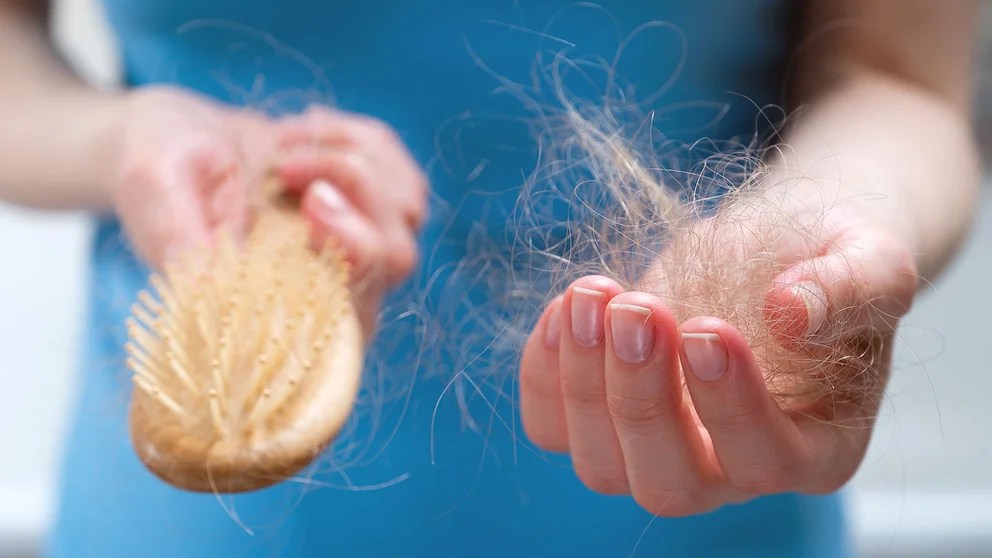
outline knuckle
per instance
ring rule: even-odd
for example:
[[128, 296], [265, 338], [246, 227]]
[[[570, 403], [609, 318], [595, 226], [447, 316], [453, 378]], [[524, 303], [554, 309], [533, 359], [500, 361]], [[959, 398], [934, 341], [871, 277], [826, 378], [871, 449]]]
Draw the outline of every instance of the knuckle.
[[385, 122], [377, 118], [369, 117], [365, 120], [370, 134], [374, 138], [391, 142], [397, 139], [397, 135], [394, 129]]
[[605, 386], [600, 383], [584, 378], [573, 372], [563, 371], [561, 378], [561, 388], [562, 394], [567, 403], [581, 410], [596, 408], [604, 404], [606, 397]]
[[349, 255], [356, 269], [356, 275], [379, 282], [386, 271], [385, 249], [382, 245], [381, 240], [377, 240], [364, 242], [354, 247], [349, 251]]
[[812, 484], [809, 488], [803, 491], [805, 493], [815, 495], [829, 495], [843, 488], [849, 479], [840, 480], [836, 478]]
[[414, 239], [404, 232], [395, 231], [389, 235], [389, 239], [390, 247], [385, 250], [384, 257], [389, 271], [389, 275], [396, 280], [400, 280], [410, 275], [416, 267], [419, 261], [419, 252], [418, 247]]
[[850, 481], [853, 476], [853, 473], [841, 476], [840, 475], [812, 485], [811, 489], [805, 492], [813, 494], [825, 495], [832, 494], [842, 489]]
[[427, 220], [427, 209], [421, 206], [415, 206], [406, 211], [405, 215], [408, 228], [414, 231], [417, 231], [423, 228]]
[[418, 167], [415, 172], [415, 177], [413, 181], [415, 190], [420, 194], [421, 206], [426, 207], [426, 196], [430, 186], [430, 182], [426, 173]]
[[857, 472], [859, 463], [862, 461], [859, 459], [852, 460], [846, 465], [839, 467], [834, 467], [832, 473], [811, 483], [804, 484], [804, 491], [808, 493], [817, 494], [831, 494], [843, 488], [854, 476]]
[[683, 489], [646, 489], [634, 491], [634, 498], [637, 504], [645, 510], [657, 516], [669, 518], [683, 517], [697, 514], [705, 510], [696, 492]]
[[340, 165], [346, 169], [349, 174], [353, 175], [356, 181], [367, 187], [374, 183], [374, 168], [367, 158], [358, 153], [351, 151], [345, 151], [340, 153]]
[[623, 495], [629, 493], [629, 486], [625, 474], [622, 470], [595, 470], [578, 462], [575, 467], [575, 471], [577, 476], [585, 486], [594, 492], [605, 495]]
[[531, 364], [522, 366], [520, 370], [520, 377], [521, 389], [530, 396], [536, 399], [546, 400], [560, 397], [560, 390], [557, 375], [546, 369]]
[[741, 491], [753, 494], [778, 494], [793, 490], [800, 486], [805, 475], [805, 470], [796, 460], [780, 460], [764, 463], [733, 472], [727, 472], [732, 484]]
[[666, 416], [666, 407], [663, 401], [656, 398], [612, 394], [607, 397], [607, 405], [610, 413], [618, 427], [637, 433], [643, 433], [656, 431]]
[[559, 453], [563, 453], [568, 451], [568, 444], [564, 439], [545, 428], [541, 428], [531, 425], [529, 428], [525, 426], [525, 432], [533, 444], [538, 448], [546, 452]]
[[352, 114], [351, 117], [354, 128], [354, 132], [359, 135], [370, 143], [375, 144], [380, 148], [384, 144], [390, 144], [395, 143], [398, 139], [398, 135], [392, 126], [377, 117], [361, 114]]
[[863, 276], [874, 277], [875, 284], [865, 284], [861, 287], [869, 297], [868, 301], [875, 312], [878, 324], [891, 328], [897, 320], [907, 313], [911, 308], [919, 288], [920, 278], [916, 259], [905, 243], [892, 232], [879, 232], [866, 241], [864, 248], [871, 258], [862, 262], [863, 266], [871, 265], [874, 270], [883, 270], [881, 275], [862, 269], [862, 284], [868, 280]]
[[915, 259], [912, 254], [905, 246], [901, 244], [891, 249], [892, 271], [891, 299], [896, 311], [902, 314], [909, 311], [919, 287], [920, 278]]
[[706, 417], [703, 421], [707, 429], [715, 435], [725, 435], [732, 434], [751, 427], [761, 422], [756, 410], [746, 406], [735, 405], [722, 408], [718, 412]]
[[421, 170], [416, 170], [410, 184], [410, 190], [413, 194], [408, 196], [409, 201], [410, 211], [421, 215], [426, 214], [429, 202], [428, 197], [430, 186], [427, 176]]
[[310, 104], [307, 108], [303, 115], [305, 120], [307, 120], [310, 124], [321, 127], [331, 126], [335, 124], [334, 111], [323, 105], [317, 104]]
[[553, 426], [546, 423], [530, 413], [522, 413], [522, 424], [527, 438], [536, 446], [544, 451], [555, 452], [564, 452], [568, 451], [567, 436], [564, 432], [557, 431]]
[[422, 174], [418, 174], [411, 182], [411, 189], [412, 193], [404, 196], [402, 211], [407, 225], [411, 230], [418, 230], [422, 228], [427, 220], [429, 210], [427, 197], [428, 187], [426, 180], [426, 176]]

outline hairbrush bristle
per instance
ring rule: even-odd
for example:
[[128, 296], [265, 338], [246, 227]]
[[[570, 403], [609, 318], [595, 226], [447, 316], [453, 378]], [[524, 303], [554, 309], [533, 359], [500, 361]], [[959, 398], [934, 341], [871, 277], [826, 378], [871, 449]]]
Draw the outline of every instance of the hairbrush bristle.
[[359, 384], [364, 343], [349, 293], [349, 271], [340, 251], [329, 243], [319, 254], [309, 247], [309, 231], [303, 219], [287, 211], [263, 212], [244, 245], [223, 234], [209, 250], [189, 253], [181, 262], [150, 278], [155, 293], [141, 292], [128, 321], [128, 363], [135, 385], [130, 417], [132, 438], [136, 452], [153, 473], [176, 487], [194, 491], [235, 492], [258, 489], [290, 477], [308, 464], [332, 441], [350, 413]]

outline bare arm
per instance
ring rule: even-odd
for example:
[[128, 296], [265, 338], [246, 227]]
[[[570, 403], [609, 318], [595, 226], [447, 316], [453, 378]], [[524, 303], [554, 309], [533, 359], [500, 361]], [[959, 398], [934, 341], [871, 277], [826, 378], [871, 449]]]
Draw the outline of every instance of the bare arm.
[[806, 185], [805, 198], [831, 203], [831, 199], [859, 197], [872, 200], [862, 206], [904, 241], [915, 257], [920, 276], [932, 280], [954, 254], [970, 227], [981, 169], [970, 127], [970, 99], [973, 43], [977, 18], [976, 2], [968, 0], [937, 2], [925, 0], [812, 0], [807, 16], [805, 38], [797, 54], [798, 71], [794, 81], [796, 100], [807, 106], [786, 135], [787, 150], [776, 160], [781, 170], [792, 175], [809, 173], [815, 179]]
[[120, 97], [91, 89], [71, 72], [55, 52], [48, 35], [48, 2], [44, 0], [0, 0], [0, 123], [0, 200], [35, 207], [54, 209], [109, 209], [110, 201], [106, 186], [114, 126], [119, 113]]

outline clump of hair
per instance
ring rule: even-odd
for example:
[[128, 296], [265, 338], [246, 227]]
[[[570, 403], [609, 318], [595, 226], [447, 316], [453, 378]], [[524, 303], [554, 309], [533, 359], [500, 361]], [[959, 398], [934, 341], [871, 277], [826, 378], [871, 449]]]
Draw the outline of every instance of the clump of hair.
[[[715, 316], [732, 324], [746, 337], [754, 351], [771, 393], [783, 407], [821, 420], [841, 422], [842, 407], [864, 403], [866, 394], [878, 394], [881, 380], [874, 373], [874, 361], [885, 350], [877, 331], [836, 328], [836, 337], [783, 338], [766, 308], [766, 299], [776, 277], [799, 262], [785, 259], [779, 248], [787, 241], [793, 248], [788, 253], [813, 255], [823, 241], [822, 218], [802, 222], [787, 210], [788, 182], [769, 161], [782, 146], [752, 142], [702, 142], [687, 146], [665, 141], [650, 125], [650, 116], [631, 127], [633, 108], [607, 103], [581, 103], [560, 97], [561, 111], [543, 110], [538, 137], [542, 159], [536, 171], [528, 177], [510, 217], [508, 249], [493, 239], [469, 238], [471, 254], [459, 267], [461, 274], [480, 273], [492, 297], [484, 311], [501, 319], [490, 327], [496, 337], [485, 349], [503, 357], [490, 355], [489, 366], [503, 366], [513, 361], [544, 307], [573, 281], [585, 275], [606, 275], [628, 289], [654, 293], [671, 307], [679, 323], [698, 316]], [[865, 309], [852, 308], [831, 312], [831, 320], [845, 320]]]

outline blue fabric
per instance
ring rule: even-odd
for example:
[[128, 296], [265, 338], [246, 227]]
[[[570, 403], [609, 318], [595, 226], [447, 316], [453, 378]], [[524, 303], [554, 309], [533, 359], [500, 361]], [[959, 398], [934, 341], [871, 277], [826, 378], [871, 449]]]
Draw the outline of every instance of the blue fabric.
[[[777, 103], [788, 34], [788, 9], [773, 1], [603, 2], [596, 8], [562, 2], [447, 0], [308, 1], [304, 0], [104, 0], [120, 44], [130, 85], [179, 84], [228, 102], [285, 111], [319, 100], [378, 116], [395, 126], [431, 175], [436, 216], [421, 237], [426, 256], [419, 271], [391, 300], [384, 329], [372, 352], [368, 382], [348, 431], [307, 475], [308, 482], [288, 482], [260, 492], [232, 497], [190, 494], [167, 487], [142, 468], [131, 449], [126, 419], [129, 383], [122, 356], [128, 307], [148, 273], [132, 256], [114, 219], [100, 221], [94, 242], [86, 354], [80, 368], [81, 390], [67, 442], [57, 520], [49, 545], [50, 557], [492, 556], [841, 557], [849, 553], [841, 498], [783, 495], [680, 520], [654, 519], [627, 497], [606, 497], [587, 490], [576, 478], [565, 457], [541, 453], [523, 439], [512, 400], [514, 367], [495, 358], [464, 359], [465, 346], [440, 344], [423, 332], [445, 330], [488, 338], [486, 307], [471, 315], [453, 299], [485, 300], [487, 293], [471, 276], [450, 271], [466, 254], [469, 234], [500, 244], [518, 187], [537, 162], [531, 127], [535, 114], [503, 89], [495, 76], [530, 85], [535, 55], [545, 54], [538, 67], [548, 67], [552, 51], [565, 51], [574, 59], [612, 58], [620, 39], [648, 20], [671, 24], [644, 32], [629, 44], [617, 69], [643, 98], [679, 76], [648, 108], [658, 108], [655, 125], [676, 141], [749, 139], [761, 121], [757, 107]], [[426, 318], [404, 314], [412, 295], [425, 292]], [[573, 71], [567, 79], [576, 98], [596, 98]], [[544, 108], [554, 104], [545, 84], [527, 91]], [[478, 385], [448, 382], [462, 365]], [[589, 68], [593, 83], [604, 78]]]

